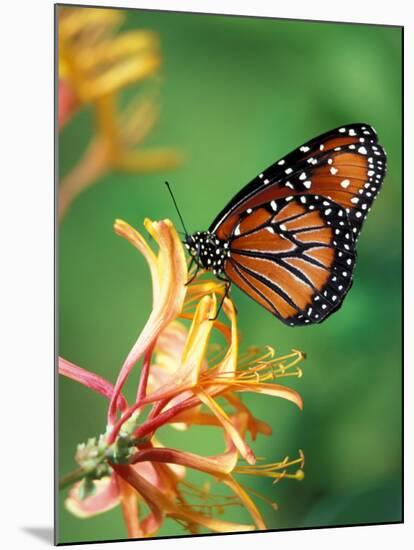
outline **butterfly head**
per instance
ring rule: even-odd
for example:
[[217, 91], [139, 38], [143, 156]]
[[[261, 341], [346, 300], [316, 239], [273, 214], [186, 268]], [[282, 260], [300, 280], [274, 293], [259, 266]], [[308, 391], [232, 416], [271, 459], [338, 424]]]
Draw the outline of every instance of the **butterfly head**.
[[191, 235], [187, 235], [184, 244], [185, 246], [200, 268], [204, 269], [211, 270], [216, 274], [222, 273], [224, 269], [224, 264], [230, 253], [228, 243], [217, 238], [216, 234], [206, 231], [202, 232], [197, 232]]

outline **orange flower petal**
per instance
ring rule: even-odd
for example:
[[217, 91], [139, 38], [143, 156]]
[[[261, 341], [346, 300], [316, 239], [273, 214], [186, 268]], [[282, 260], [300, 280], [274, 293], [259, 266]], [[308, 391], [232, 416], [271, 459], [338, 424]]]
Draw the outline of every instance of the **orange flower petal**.
[[255, 455], [245, 440], [233, 424], [231, 420], [219, 405], [215, 402], [213, 398], [206, 393], [200, 390], [199, 389], [196, 393], [200, 400], [207, 406], [220, 422], [237, 449], [249, 464], [253, 464], [256, 462]]
[[165, 513], [172, 510], [173, 506], [171, 502], [158, 488], [153, 485], [137, 472], [137, 469], [129, 465], [112, 465], [117, 474], [133, 487], [137, 492], [145, 501], [149, 507], [151, 512], [149, 517], [141, 523], [141, 527], [147, 536], [154, 534], [157, 532], [163, 520]]
[[151, 461], [173, 464], [177, 464], [202, 471], [213, 475], [230, 473], [236, 465], [238, 457], [237, 451], [233, 450], [224, 453], [209, 457], [205, 457], [192, 453], [169, 448], [151, 448], [139, 451], [133, 459], [137, 462], [142, 462]]
[[159, 294], [159, 279], [157, 269], [157, 260], [156, 255], [138, 231], [123, 220], [117, 219], [114, 224], [114, 230], [117, 235], [124, 238], [140, 251], [146, 260], [150, 269], [152, 281], [153, 295], [154, 302]]
[[110, 424], [114, 423], [116, 415], [115, 402], [130, 372], [138, 360], [147, 350], [171, 321], [177, 317], [183, 306], [186, 291], [187, 267], [183, 247], [177, 232], [169, 220], [155, 222], [145, 219], [145, 226], [159, 246], [158, 256], [155, 256], [139, 233], [124, 222], [117, 220], [115, 224], [115, 231], [120, 235], [126, 238], [142, 252], [149, 263], [153, 282], [153, 309], [145, 326], [127, 357], [117, 379], [113, 396], [108, 413], [108, 420]]
[[283, 398], [294, 403], [301, 409], [303, 409], [303, 402], [299, 393], [292, 389], [278, 384], [256, 383], [248, 382], [244, 383], [237, 381], [234, 386], [230, 389], [235, 392], [253, 392]]
[[129, 539], [130, 538], [139, 538], [145, 535], [139, 524], [138, 511], [139, 513], [138, 506], [137, 493], [132, 487], [119, 476], [118, 477], [118, 484], [120, 488], [120, 500]]
[[180, 511], [178, 511], [168, 514], [172, 517], [175, 517], [182, 520], [200, 525], [209, 529], [212, 531], [220, 533], [231, 532], [239, 532], [254, 531], [255, 529], [254, 525], [235, 523], [221, 520], [204, 515], [196, 513]]

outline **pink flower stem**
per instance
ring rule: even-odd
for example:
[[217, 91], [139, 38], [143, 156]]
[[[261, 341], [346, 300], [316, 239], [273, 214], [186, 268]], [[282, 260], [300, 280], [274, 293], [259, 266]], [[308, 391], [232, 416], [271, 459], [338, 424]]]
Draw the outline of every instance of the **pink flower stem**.
[[[160, 426], [169, 422], [176, 416], [185, 410], [190, 409], [200, 404], [200, 401], [198, 397], [192, 397], [183, 401], [161, 413], [162, 409], [167, 405], [171, 398], [167, 398], [154, 404], [154, 406], [146, 421], [139, 427], [138, 427], [134, 433], [134, 437], [143, 437], [159, 428]], [[218, 395], [222, 392], [219, 392], [214, 395]]]
[[136, 398], [136, 402], [141, 402], [145, 398], [146, 394], [147, 387], [150, 368], [153, 350], [155, 346], [155, 340], [149, 347], [145, 355], [141, 372]]
[[154, 340], [148, 349], [145, 355], [141, 375], [137, 392], [137, 398], [135, 404], [131, 406], [128, 410], [126, 410], [119, 420], [115, 424], [108, 438], [108, 444], [111, 445], [115, 440], [122, 426], [132, 415], [135, 411], [146, 404], [145, 401], [147, 384], [148, 380], [150, 367], [151, 363], [152, 353], [155, 346], [156, 340]]
[[[152, 418], [147, 419], [133, 434], [137, 437], [143, 437], [156, 430], [162, 425], [166, 424], [174, 417], [183, 411], [187, 409], [192, 408], [200, 404], [200, 400], [196, 397], [192, 397], [172, 407], [163, 413], [157, 415]], [[151, 416], [153, 416], [154, 410], [153, 412]]]
[[140, 336], [129, 353], [123, 365], [116, 381], [112, 398], [108, 410], [108, 425], [113, 426], [116, 422], [116, 407], [115, 405], [117, 398], [121, 391], [130, 373], [144, 351], [145, 350], [152, 350], [155, 344], [159, 331], [154, 330], [155, 335], [148, 335], [145, 328], [144, 329]]
[[165, 407], [167, 405], [171, 398], [167, 398], [165, 399], [155, 403], [151, 411], [148, 416], [147, 420], [151, 419], [157, 416]]
[[[113, 394], [114, 388], [112, 384], [98, 375], [88, 371], [80, 367], [61, 357], [59, 357], [58, 368], [60, 374], [80, 383], [98, 393], [111, 400]], [[116, 403], [118, 408], [123, 412], [127, 409], [128, 405], [126, 400], [122, 394], [119, 394]]]
[[[198, 398], [191, 398], [181, 403], [180, 403], [154, 418], [146, 420], [134, 433], [134, 436], [138, 437], [142, 437], [153, 431], [163, 424], [169, 421], [174, 416], [183, 410], [195, 406], [200, 403]], [[108, 445], [111, 445], [115, 440], [122, 426], [132, 415], [137, 409], [149, 403], [144, 399], [139, 402], [137, 402], [126, 411], [114, 426], [108, 438]], [[155, 407], [162, 409], [160, 405], [165, 406], [164, 400], [156, 404]], [[151, 417], [154, 413], [154, 409], [151, 414]]]

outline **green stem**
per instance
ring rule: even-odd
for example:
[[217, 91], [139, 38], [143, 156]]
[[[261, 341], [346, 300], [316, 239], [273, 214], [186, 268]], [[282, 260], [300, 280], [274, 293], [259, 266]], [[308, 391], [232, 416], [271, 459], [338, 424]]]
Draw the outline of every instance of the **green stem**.
[[85, 477], [86, 473], [84, 469], [83, 468], [79, 468], [64, 476], [62, 477], [59, 482], [59, 490], [63, 489], [72, 484], [83, 479]]

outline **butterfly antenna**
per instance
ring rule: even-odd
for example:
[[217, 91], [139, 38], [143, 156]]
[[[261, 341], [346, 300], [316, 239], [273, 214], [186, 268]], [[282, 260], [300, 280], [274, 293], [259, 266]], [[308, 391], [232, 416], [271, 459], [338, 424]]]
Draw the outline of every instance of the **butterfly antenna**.
[[165, 183], [167, 187], [173, 201], [174, 205], [179, 217], [186, 236], [188, 236], [188, 233], [181, 214], [176, 201], [169, 184], [166, 180]]

